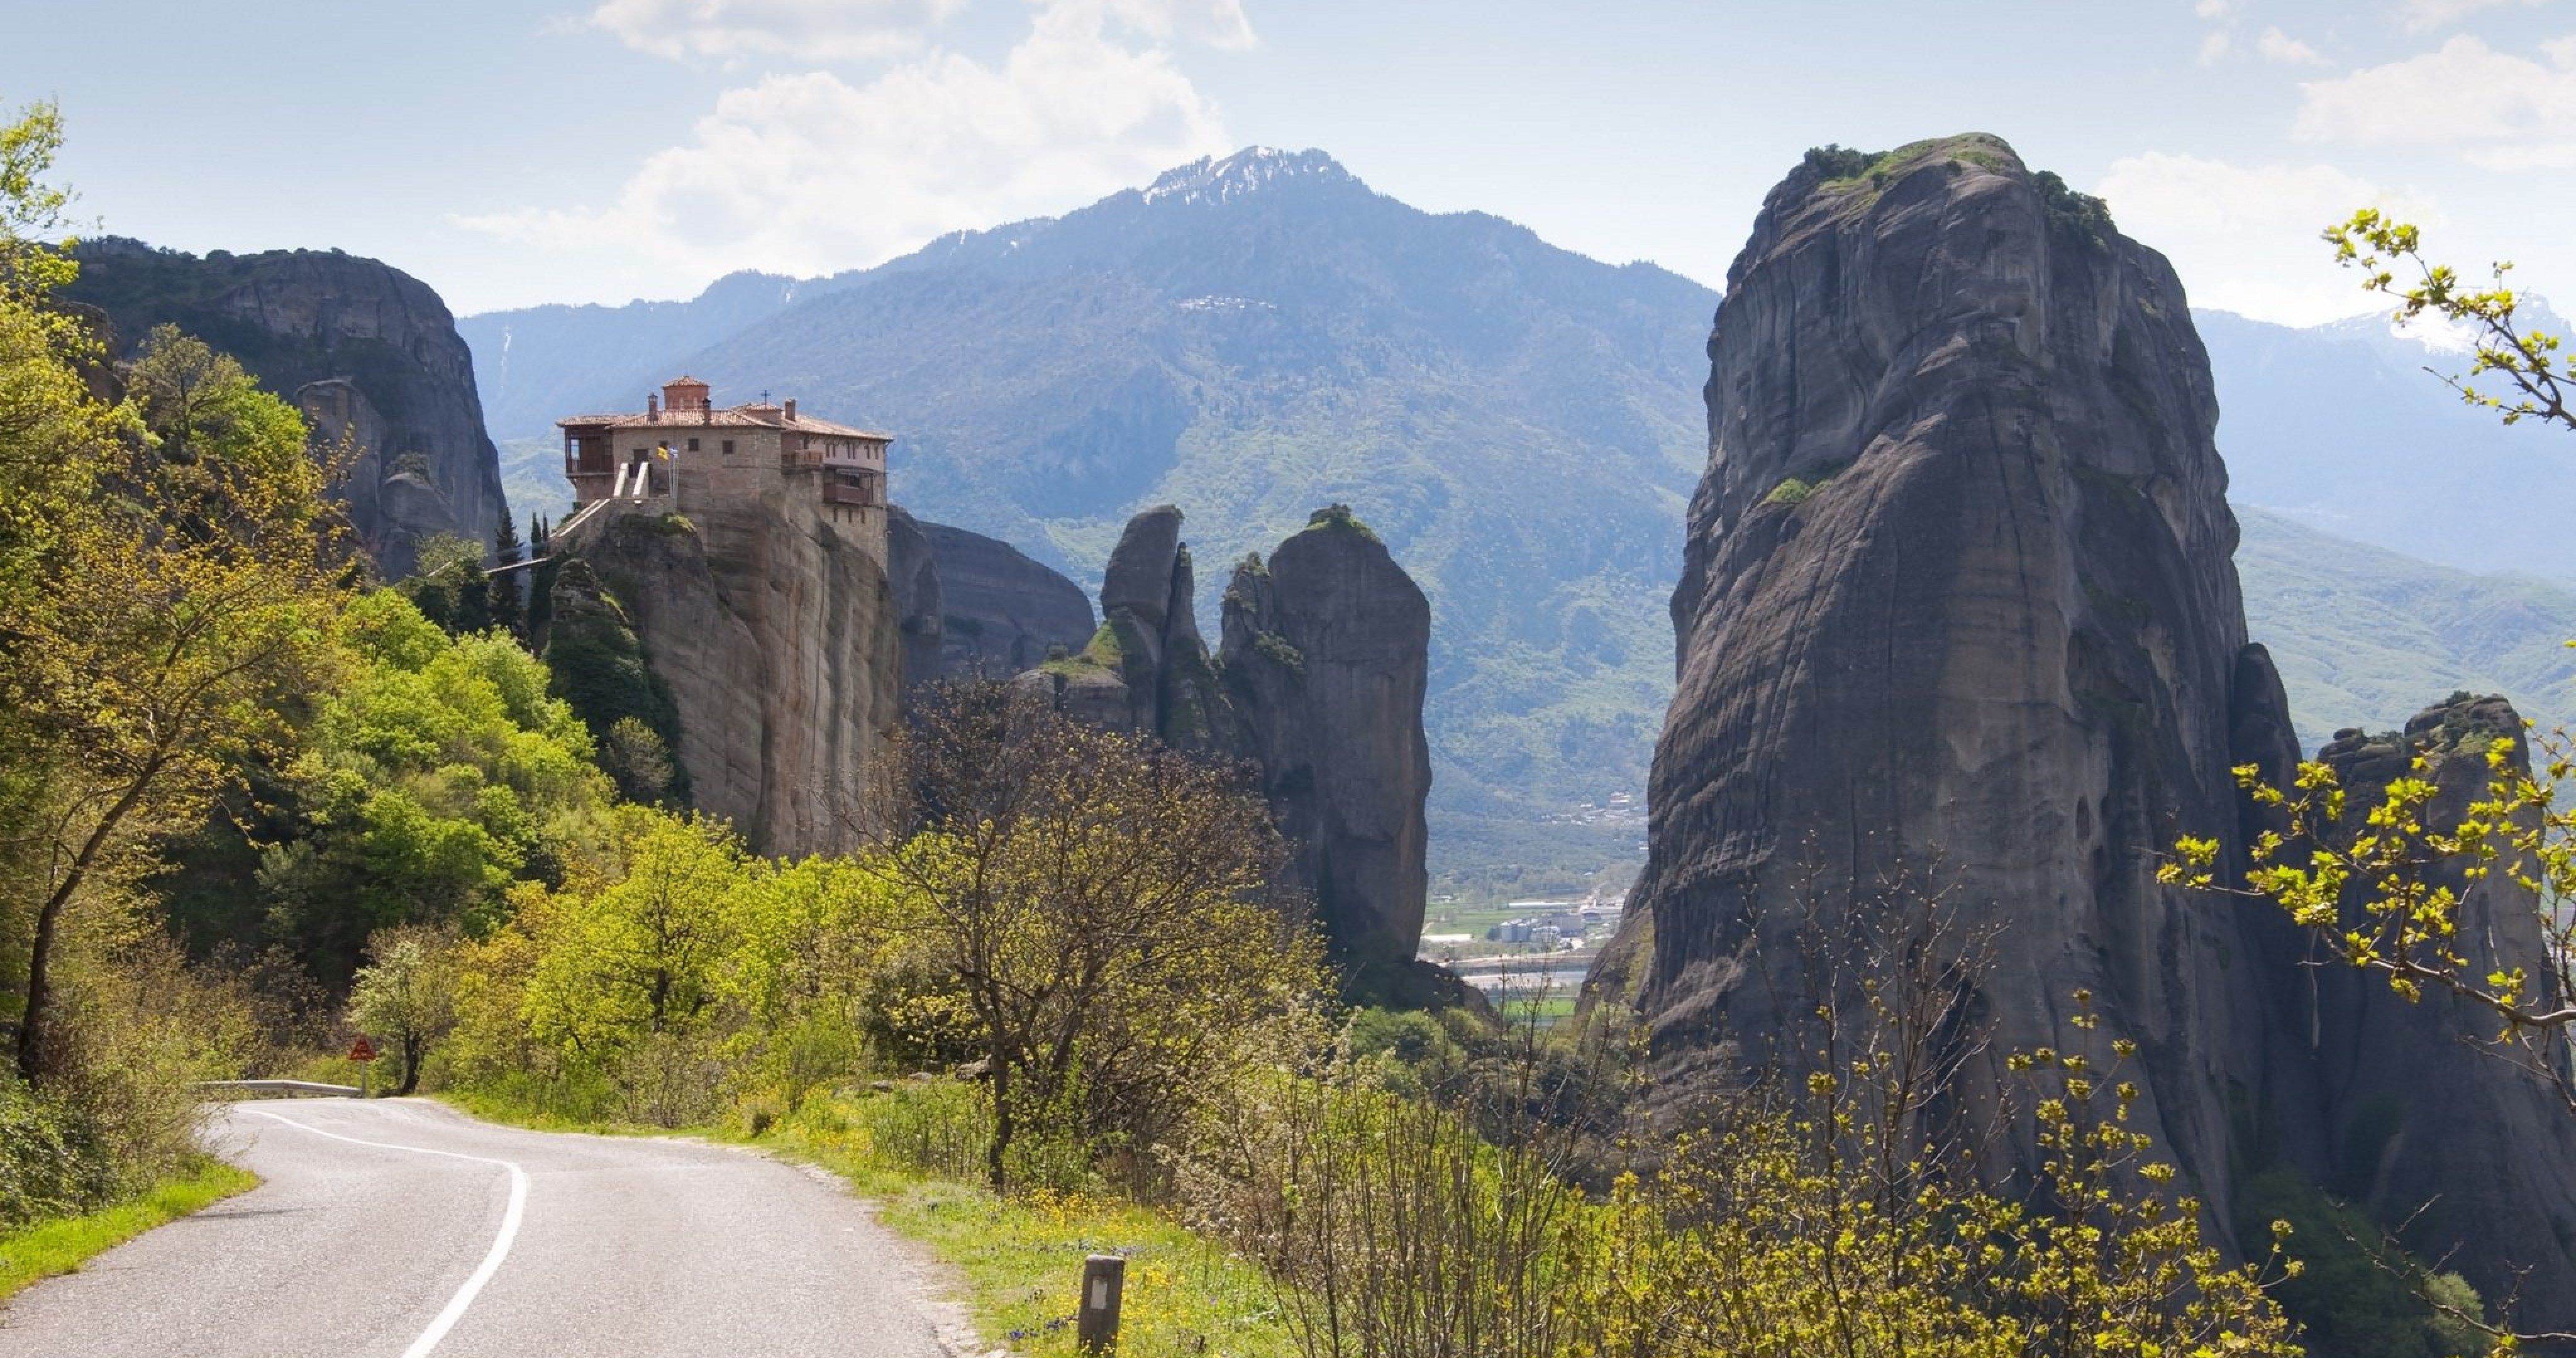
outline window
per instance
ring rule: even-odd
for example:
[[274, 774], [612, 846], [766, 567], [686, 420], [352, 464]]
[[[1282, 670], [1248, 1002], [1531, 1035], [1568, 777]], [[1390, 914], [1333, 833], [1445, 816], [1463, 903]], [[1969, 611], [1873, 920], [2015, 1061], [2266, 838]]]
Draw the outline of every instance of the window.
[[735, 444], [733, 440], [723, 440], [721, 446], [722, 455], [730, 456], [734, 454], [735, 450]]
[[698, 438], [691, 437], [686, 440], [686, 450], [692, 452], [696, 452], [700, 450], [700, 442]]

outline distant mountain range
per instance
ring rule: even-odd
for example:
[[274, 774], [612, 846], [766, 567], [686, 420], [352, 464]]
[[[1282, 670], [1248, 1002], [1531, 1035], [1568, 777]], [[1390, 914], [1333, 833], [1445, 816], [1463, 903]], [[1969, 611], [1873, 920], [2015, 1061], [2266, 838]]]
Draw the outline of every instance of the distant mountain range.
[[[2505, 428], [2493, 414], [2465, 406], [2428, 368], [2447, 375], [2466, 371], [2466, 353], [2391, 331], [2378, 315], [2300, 330], [2217, 312], [2197, 311], [2194, 319], [2210, 355], [2222, 412], [2218, 443], [2230, 466], [2232, 502], [2273, 509], [2313, 528], [2466, 570], [2523, 572], [2576, 580], [2576, 539], [2564, 507], [2576, 504], [2576, 433], [2535, 423]], [[2543, 326], [2565, 335], [2565, 325], [2543, 314]]]
[[[895, 432], [893, 495], [923, 517], [1004, 538], [1093, 586], [1128, 515], [1156, 501], [1182, 506], [1210, 617], [1229, 562], [1302, 526], [1318, 506], [1348, 502], [1430, 594], [1436, 624], [1428, 717], [1436, 760], [1434, 842], [1512, 863], [1515, 827], [1641, 786], [1669, 686], [1673, 524], [1705, 459], [1702, 350], [1716, 294], [1652, 265], [1609, 266], [1548, 245], [1526, 229], [1481, 213], [1431, 215], [1375, 193], [1325, 154], [1256, 150], [1193, 164], [1066, 216], [951, 236], [871, 271], [805, 284], [737, 275], [691, 303], [501, 312], [465, 322], [499, 435], [542, 439], [552, 418], [580, 408], [639, 406], [650, 385], [685, 368], [735, 400], [769, 389], [818, 413]], [[1585, 854], [1633, 852], [1634, 829], [1586, 830]]]
[[[2544, 726], [2576, 720], [2576, 650], [2576, 542], [2567, 507], [2576, 504], [2576, 433], [2532, 422], [2506, 428], [2492, 413], [2466, 406], [2435, 375], [2465, 372], [2467, 354], [2439, 332], [2394, 334], [2381, 314], [2300, 330], [2203, 310], [2194, 319], [2210, 355], [2222, 413], [2218, 439], [2245, 537], [2238, 553], [2251, 635], [2271, 647], [2283, 676], [2303, 744], [2311, 750], [2341, 726], [2389, 729], [2453, 689], [2504, 693]], [[2541, 328], [2564, 335], [2565, 323], [2544, 311], [2533, 318]]]
[[[485, 408], [521, 512], [562, 495], [553, 419], [580, 410], [640, 407], [646, 390], [683, 370], [715, 383], [720, 399], [797, 395], [811, 411], [895, 432], [894, 495], [924, 517], [1007, 539], [1094, 589], [1119, 528], [1136, 508], [1166, 500], [1184, 507], [1209, 617], [1228, 561], [1278, 539], [1320, 505], [1344, 501], [1379, 532], [1432, 599], [1432, 872], [1450, 884], [1538, 890], [1639, 852], [1633, 817], [1584, 811], [1641, 789], [1672, 684], [1669, 597], [1678, 568], [1682, 506], [1705, 461], [1705, 343], [1717, 293], [1653, 265], [1611, 266], [1550, 246], [1525, 229], [1483, 213], [1428, 214], [1376, 193], [1323, 153], [1255, 149], [1186, 166], [1074, 213], [948, 236], [878, 268], [807, 280], [737, 273], [690, 301], [525, 309], [464, 318]], [[2247, 530], [2240, 561], [2255, 636], [2274, 645], [2307, 743], [2344, 724], [2392, 725], [2455, 687], [2500, 688], [2544, 716], [2576, 713], [2559, 639], [2576, 636], [2576, 592], [2469, 571], [2576, 578], [2576, 543], [2554, 508], [2576, 502], [2576, 436], [2496, 426], [2417, 368], [2445, 358], [2372, 322], [2298, 330], [2200, 311], [2223, 414], [2219, 438]]]
[[2339, 728], [2395, 729], [2417, 711], [2457, 690], [2507, 694], [2526, 716], [2547, 726], [2576, 721], [2576, 653], [2564, 644], [2576, 636], [2576, 589], [2530, 576], [2470, 573], [2323, 533], [2275, 511], [2239, 505], [2243, 541], [2236, 557], [2244, 584], [2250, 636], [2269, 647], [2284, 680], [2302, 747], [2312, 752]]

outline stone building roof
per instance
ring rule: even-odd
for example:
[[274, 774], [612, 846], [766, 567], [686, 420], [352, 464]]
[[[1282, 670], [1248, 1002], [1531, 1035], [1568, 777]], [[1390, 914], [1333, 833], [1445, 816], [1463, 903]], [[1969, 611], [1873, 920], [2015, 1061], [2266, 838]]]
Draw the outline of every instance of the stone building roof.
[[688, 429], [708, 427], [755, 427], [890, 442], [890, 434], [845, 425], [801, 414], [790, 420], [781, 406], [753, 404], [717, 409], [575, 415], [557, 420], [558, 427], [591, 427], [615, 430], [642, 429]]

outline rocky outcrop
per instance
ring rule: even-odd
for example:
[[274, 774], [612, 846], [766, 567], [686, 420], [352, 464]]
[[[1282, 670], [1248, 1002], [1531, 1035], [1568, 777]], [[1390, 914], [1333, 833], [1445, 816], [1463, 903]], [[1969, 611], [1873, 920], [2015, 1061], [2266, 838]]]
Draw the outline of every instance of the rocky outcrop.
[[1111, 557], [1101, 595], [1103, 624], [1090, 647], [1026, 674], [1017, 682], [1075, 716], [1114, 728], [1148, 733], [1177, 748], [1251, 765], [1283, 831], [1294, 843], [1296, 884], [1311, 895], [1334, 951], [1364, 986], [1385, 992], [1403, 984], [1419, 942], [1427, 887], [1425, 806], [1431, 775], [1421, 716], [1428, 674], [1429, 606], [1423, 594], [1369, 530], [1338, 505], [1281, 544], [1266, 565], [1256, 556], [1237, 566], [1225, 594], [1221, 654], [1211, 659], [1195, 617], [1195, 572], [1178, 509], [1165, 504], [1133, 517]]
[[496, 450], [485, 431], [469, 353], [444, 302], [426, 284], [380, 262], [329, 251], [275, 251], [246, 256], [214, 251], [202, 258], [111, 236], [79, 247], [80, 276], [64, 295], [107, 314], [120, 351], [130, 351], [157, 324], [170, 323], [235, 357], [269, 389], [302, 407], [323, 445], [347, 438], [361, 453], [342, 489], [357, 536], [388, 579], [410, 573], [419, 541], [433, 534], [454, 533], [487, 544], [506, 515]]
[[1237, 566], [1224, 597], [1222, 674], [1227, 697], [1282, 830], [1297, 846], [1297, 870], [1330, 937], [1351, 957], [1386, 962], [1409, 962], [1419, 945], [1427, 890], [1425, 805], [1432, 775], [1421, 715], [1427, 682], [1430, 615], [1427, 599], [1375, 536], [1347, 514], [1328, 511], [1276, 548], [1266, 566], [1252, 558]]
[[615, 502], [557, 543], [557, 551], [585, 563], [613, 592], [675, 710], [679, 753], [696, 807], [729, 820], [763, 854], [795, 855], [848, 849], [866, 823], [868, 779], [898, 722], [903, 668], [902, 637], [894, 592], [875, 548], [854, 524], [830, 520], [818, 503], [780, 490], [763, 495], [694, 498], [686, 515], [667, 513], [667, 502]]
[[890, 563], [904, 630], [906, 686], [934, 679], [974, 676], [1008, 677], [1035, 667], [1057, 651], [1068, 655], [1083, 649], [1095, 631], [1091, 602], [1073, 582], [1002, 541], [946, 525], [918, 521], [898, 506], [890, 520]]
[[1108, 564], [1101, 593], [1101, 624], [1088, 647], [1022, 677], [1023, 686], [1046, 692], [1060, 708], [1082, 719], [1115, 729], [1148, 733], [1176, 748], [1226, 758], [1243, 757], [1242, 741], [1217, 683], [1215, 667], [1195, 621], [1194, 566], [1180, 533], [1183, 516], [1177, 507], [1162, 504], [1136, 514], [1124, 529]]
[[[2278, 912], [2158, 885], [2157, 855], [2182, 834], [2215, 837], [2238, 866], [2249, 823], [2229, 772], [2239, 762], [2286, 767], [2288, 714], [2267, 655], [2247, 645], [2208, 367], [2178, 280], [2162, 257], [2117, 233], [2101, 205], [2027, 169], [2000, 140], [1971, 135], [1876, 156], [1819, 151], [1770, 194], [1731, 273], [1709, 346], [1710, 463], [1690, 506], [1682, 577], [1673, 597], [1678, 683], [1653, 768], [1648, 862], [1595, 979], [1641, 1006], [1668, 1098], [1767, 1056], [1815, 1002], [1803, 951], [1816, 929], [1883, 928], [1900, 915], [1881, 883], [1912, 881], [1993, 950], [1975, 994], [1995, 1041], [1959, 1055], [1959, 1104], [1990, 1101], [2010, 1047], [2083, 1042], [2074, 996], [2089, 992], [2103, 1031], [2139, 1042], [2137, 1121], [2182, 1167], [2222, 1230], [2230, 1217], [2234, 1155], [2269, 1137], [2312, 1170], [2328, 1135], [2311, 1035], [2283, 1018], [2306, 975]], [[2550, 1239], [2546, 1223], [2525, 1210], [2510, 1231], [2525, 1246]]]
[[916, 519], [900, 506], [892, 506], [888, 515], [889, 585], [901, 636], [903, 686], [906, 692], [942, 677], [945, 628], [944, 592], [929, 542]]
[[[2464, 1049], [2463, 1037], [2492, 1035], [2495, 1016], [2438, 990], [2410, 1005], [2376, 976], [2334, 966], [2299, 973], [2288, 1006], [2314, 1046], [2319, 1144], [2311, 1162], [2327, 1188], [2386, 1222], [2406, 1221], [2403, 1240], [2418, 1257], [2452, 1259], [2486, 1298], [2511, 1295], [2517, 1269], [2534, 1269], [2519, 1291], [2535, 1310], [2519, 1319], [2562, 1329], [2576, 1300], [2569, 1248], [2576, 1239], [2576, 1117], [2544, 1087], [2503, 1061]], [[2491, 785], [2486, 753], [2497, 738], [2512, 741], [2511, 769], [2529, 773], [2521, 718], [2506, 699], [2460, 695], [2419, 712], [2400, 733], [2340, 732], [2318, 755], [2354, 794], [2350, 812], [2356, 823], [2393, 779], [2426, 776], [2438, 790], [2428, 809], [2433, 824], [2456, 824]], [[2453, 873], [2447, 884], [2462, 892], [2458, 940], [2471, 977], [2519, 968], [2542, 984], [2532, 1001], [2543, 1010], [2561, 1002], [2532, 894], [2495, 876], [2471, 884]], [[2362, 899], [2347, 901], [2347, 917], [2359, 925]]]

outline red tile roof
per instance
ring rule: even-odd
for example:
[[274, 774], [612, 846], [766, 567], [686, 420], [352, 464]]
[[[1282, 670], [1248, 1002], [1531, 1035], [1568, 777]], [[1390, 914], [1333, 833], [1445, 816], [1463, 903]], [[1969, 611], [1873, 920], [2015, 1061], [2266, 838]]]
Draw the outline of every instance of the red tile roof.
[[781, 406], [756, 404], [706, 410], [662, 411], [658, 416], [636, 412], [576, 415], [557, 420], [558, 427], [596, 427], [616, 430], [715, 427], [755, 427], [890, 442], [891, 434], [848, 426], [802, 414], [790, 422]]

